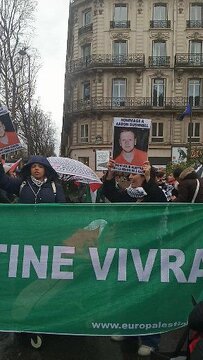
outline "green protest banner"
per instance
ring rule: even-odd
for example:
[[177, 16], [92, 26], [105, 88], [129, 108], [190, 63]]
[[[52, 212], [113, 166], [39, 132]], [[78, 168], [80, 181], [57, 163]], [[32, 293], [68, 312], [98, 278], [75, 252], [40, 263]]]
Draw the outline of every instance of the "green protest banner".
[[188, 314], [192, 308], [191, 295], [198, 301], [203, 299], [203, 288], [202, 284], [203, 272], [203, 205], [199, 204], [79, 204], [18, 205], [0, 205], [1, 221], [0, 262], [0, 282], [1, 286], [0, 307], [0, 331], [14, 331], [67, 334], [102, 335], [122, 334], [127, 335], [149, 334], [168, 331], [186, 325]]

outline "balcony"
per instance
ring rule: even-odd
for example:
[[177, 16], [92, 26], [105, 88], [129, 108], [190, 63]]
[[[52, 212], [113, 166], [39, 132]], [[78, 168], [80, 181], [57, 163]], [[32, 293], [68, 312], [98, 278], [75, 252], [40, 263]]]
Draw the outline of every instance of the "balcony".
[[170, 57], [168, 56], [149, 56], [149, 67], [170, 67]]
[[[96, 97], [88, 100], [82, 99], [71, 102], [68, 107], [67, 112], [70, 114], [76, 115], [82, 113], [106, 112], [119, 113], [127, 113], [134, 112], [139, 110], [146, 111], [153, 111], [157, 112], [157, 110], [162, 111], [166, 110], [171, 111], [183, 111], [188, 102], [188, 98], [186, 97], [163, 98], [158, 100], [157, 98], [147, 97], [120, 97], [116, 98], [110, 97]], [[199, 98], [198, 106], [193, 107], [193, 111], [196, 110], [203, 110], [203, 98]]]
[[87, 25], [86, 25], [80, 28], [79, 27], [78, 34], [80, 36], [82, 35], [93, 31], [93, 25], [92, 23]]
[[117, 55], [105, 54], [103, 55], [92, 55], [75, 60], [70, 61], [68, 64], [68, 70], [67, 68], [68, 73], [78, 72], [96, 68], [114, 68], [119, 67], [130, 68], [128, 67], [139, 68], [144, 67], [145, 61], [144, 54], [137, 54], [121, 55]]
[[175, 57], [175, 67], [195, 67], [203, 67], [203, 55], [202, 53], [196, 54], [192, 54], [186, 53], [188, 54], [176, 54]]
[[156, 29], [163, 28], [167, 28], [167, 29], [171, 28], [171, 21], [169, 20], [151, 20], [150, 23], [150, 28], [153, 29], [151, 28], [155, 29], [158, 28]]
[[114, 28], [119, 29], [117, 28], [124, 29], [129, 29], [130, 27], [130, 21], [128, 20], [122, 20], [120, 21], [110, 21], [110, 28], [112, 29], [116, 29]]
[[186, 28], [203, 28], [203, 20], [187, 20], [186, 23]]

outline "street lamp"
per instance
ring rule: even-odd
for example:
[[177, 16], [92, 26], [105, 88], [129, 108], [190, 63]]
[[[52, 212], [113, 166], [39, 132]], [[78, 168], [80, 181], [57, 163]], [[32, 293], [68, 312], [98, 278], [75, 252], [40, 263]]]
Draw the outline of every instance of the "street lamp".
[[27, 148], [28, 150], [28, 155], [30, 155], [30, 147], [31, 133], [30, 129], [31, 119], [31, 60], [30, 62], [31, 58], [30, 55], [27, 53], [26, 48], [19, 50], [19, 54], [22, 56], [27, 56], [28, 62], [28, 140], [27, 138], [28, 144]]

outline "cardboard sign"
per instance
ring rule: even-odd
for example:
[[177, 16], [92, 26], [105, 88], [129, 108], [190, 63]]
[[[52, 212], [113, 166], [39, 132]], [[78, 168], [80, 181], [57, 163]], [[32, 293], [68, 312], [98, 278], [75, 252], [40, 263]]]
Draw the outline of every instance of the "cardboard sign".
[[110, 151], [108, 150], [96, 150], [96, 170], [99, 171], [107, 170], [107, 164], [109, 160], [110, 155]]
[[14, 129], [10, 115], [8, 110], [5, 106], [1, 106], [0, 109], [0, 155], [10, 153], [18, 150], [23, 148], [23, 147]]
[[115, 170], [124, 172], [143, 173], [142, 168], [143, 163], [148, 160], [148, 150], [149, 136], [151, 124], [151, 119], [131, 118], [119, 118], [115, 117], [113, 124], [113, 158], [115, 161]]

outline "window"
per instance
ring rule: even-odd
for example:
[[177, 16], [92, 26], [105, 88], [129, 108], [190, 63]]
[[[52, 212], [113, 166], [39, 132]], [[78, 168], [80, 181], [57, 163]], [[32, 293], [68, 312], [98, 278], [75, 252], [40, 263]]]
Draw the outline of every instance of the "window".
[[127, 27], [128, 19], [127, 5], [125, 4], [115, 4], [114, 9], [114, 14], [113, 21], [114, 25], [113, 27], [125, 28]]
[[87, 44], [83, 46], [82, 47], [82, 52], [83, 62], [89, 63], [88, 62], [90, 61], [91, 55], [91, 44]]
[[164, 41], [161, 42], [153, 41], [152, 56], [152, 62], [154, 66], [160, 66], [166, 64], [166, 42]]
[[92, 13], [90, 9], [86, 10], [83, 14], [83, 26], [86, 26], [92, 23]]
[[78, 161], [79, 161], [88, 166], [89, 166], [89, 157], [78, 157]]
[[190, 27], [198, 27], [198, 28], [203, 26], [203, 4], [191, 4], [190, 7]]
[[201, 84], [201, 80], [197, 79], [190, 79], [188, 83], [188, 94], [189, 102], [192, 107], [196, 107], [200, 106], [200, 94]]
[[200, 123], [194, 122], [189, 122], [188, 127], [188, 142], [191, 143], [189, 142], [193, 142], [195, 143], [200, 142]]
[[163, 123], [161, 122], [156, 122], [152, 123], [152, 142], [163, 142]]
[[158, 4], [154, 4], [153, 11], [153, 19], [154, 20], [150, 21], [150, 27], [153, 28], [168, 28], [171, 26], [171, 22], [169, 20], [168, 22], [167, 6], [168, 5], [159, 3], [161, 4], [156, 3]]
[[88, 143], [88, 124], [82, 124], [80, 128], [80, 139], [82, 143]]
[[112, 105], [115, 107], [125, 106], [126, 88], [126, 79], [113, 79], [112, 92]]
[[81, 26], [78, 30], [78, 34], [80, 37], [80, 35], [88, 33], [93, 31], [92, 14], [92, 13], [91, 9], [87, 9], [89, 10], [85, 10], [82, 14], [82, 28]]
[[113, 44], [113, 61], [117, 63], [121, 63], [126, 62], [127, 50], [127, 41], [114, 41]]
[[203, 63], [202, 56], [202, 41], [190, 41], [189, 46], [190, 46], [189, 53], [189, 63], [193, 65], [201, 65]]
[[115, 23], [117, 21], [126, 21], [128, 19], [127, 14], [127, 5], [125, 4], [115, 4], [114, 13], [114, 19]]
[[153, 20], [156, 21], [167, 20], [167, 8], [166, 4], [155, 4], [153, 10]]
[[152, 105], [158, 107], [162, 107], [164, 106], [165, 90], [165, 80], [163, 79], [153, 79], [152, 82]]
[[85, 81], [83, 84], [83, 99], [85, 100], [89, 100], [90, 98], [90, 81]]

